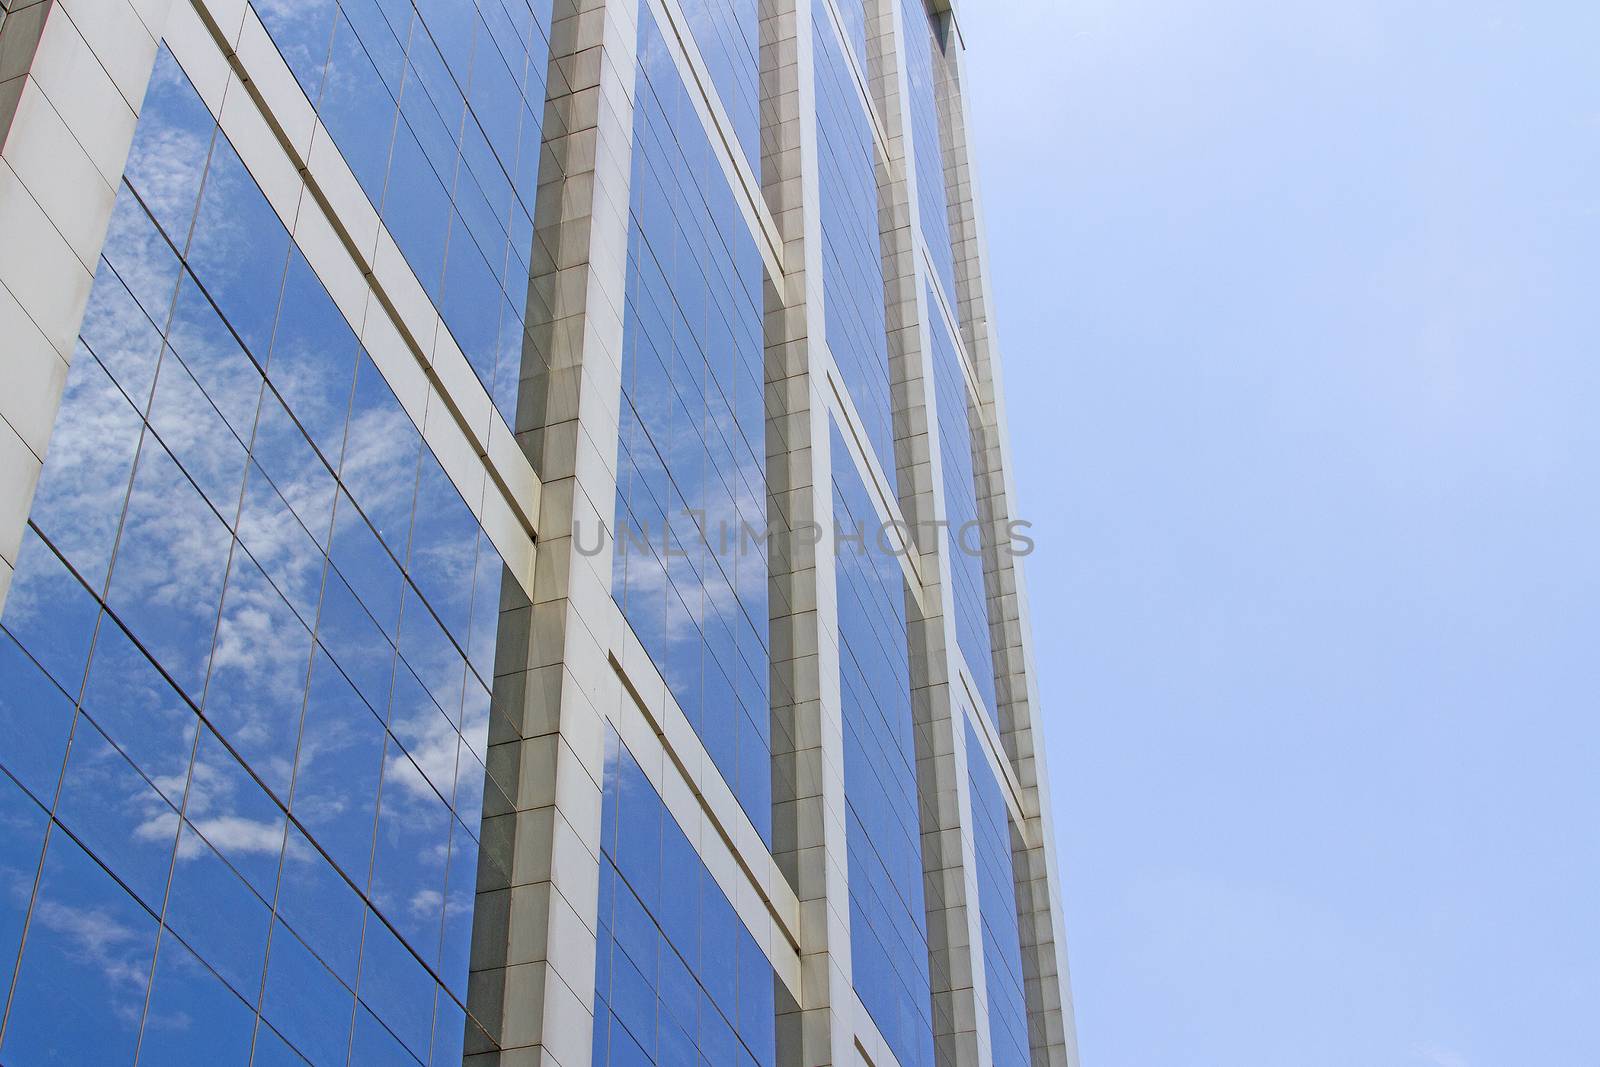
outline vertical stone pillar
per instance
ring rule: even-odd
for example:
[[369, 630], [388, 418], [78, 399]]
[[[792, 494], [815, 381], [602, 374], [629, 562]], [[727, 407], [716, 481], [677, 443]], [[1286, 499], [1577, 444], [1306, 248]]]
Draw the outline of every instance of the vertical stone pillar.
[[0, 328], [0, 596], [3, 608], [98, 261], [171, 0], [8, 0], [0, 25]]
[[917, 724], [917, 759], [936, 1056], [938, 1064], [985, 1067], [991, 1062], [981, 925], [971, 832], [963, 707], [949, 653], [956, 647], [948, 538], [935, 521], [945, 515], [943, 472], [930, 330], [943, 328], [927, 298], [927, 266], [921, 248], [913, 127], [905, 62], [908, 34], [924, 32], [921, 24], [906, 25], [901, 0], [868, 0], [869, 45], [875, 65], [873, 90], [889, 139], [888, 179], [879, 188], [891, 375], [895, 399], [896, 450], [900, 461], [900, 505], [914, 531], [923, 562], [922, 612], [909, 603], [913, 710]]
[[768, 290], [765, 325], [771, 588], [775, 857], [800, 901], [802, 1004], [780, 1022], [780, 1049], [803, 1067], [853, 1063], [854, 998], [850, 957], [848, 862], [831, 481], [831, 448], [823, 317], [812, 0], [762, 0], [761, 9], [762, 185], [783, 242], [783, 291]]
[[516, 425], [517, 439], [543, 481], [532, 603], [509, 589], [503, 599], [489, 759], [498, 780], [516, 782], [510, 811], [485, 813], [484, 846], [498, 862], [481, 864], [469, 1006], [490, 1028], [496, 1048], [469, 1049], [469, 1062], [504, 1066], [554, 1063], [579, 1067], [591, 1061], [605, 707], [619, 698], [620, 684], [606, 660], [622, 618], [611, 601], [611, 578], [637, 44], [637, 0], [556, 0], [551, 23], [551, 47], [528, 307], [529, 334]]

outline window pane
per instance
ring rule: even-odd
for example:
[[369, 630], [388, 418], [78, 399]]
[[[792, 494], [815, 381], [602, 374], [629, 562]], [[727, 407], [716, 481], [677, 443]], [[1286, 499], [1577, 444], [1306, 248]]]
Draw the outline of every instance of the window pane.
[[[160, 231], [131, 188], [125, 184], [119, 188], [102, 255], [151, 321], [163, 330], [170, 318], [176, 284], [182, 271], [175, 245], [180, 246], [186, 234], [169, 237]], [[123, 357], [113, 351], [107, 364], [141, 410], [147, 401], [153, 364], [135, 360], [124, 361]], [[188, 193], [191, 207], [196, 190], [191, 188]], [[134, 373], [123, 373], [132, 368]]]
[[448, 225], [451, 214], [448, 194], [408, 124], [401, 123], [395, 141], [388, 181], [383, 200], [383, 219], [418, 279], [431, 297], [437, 298], [440, 286]]
[[166, 889], [178, 828], [178, 814], [90, 722], [79, 718], [65, 769], [56, 816], [86, 848], [152, 910], [159, 909]]
[[[141, 308], [109, 262], [103, 259], [97, 269], [81, 332], [81, 341], [107, 370], [132, 404], [143, 411], [149, 403], [158, 358], [162, 349], [162, 333], [147, 311]], [[161, 283], [169, 303], [177, 271], [177, 262], [168, 251], [165, 257], [172, 273]], [[164, 326], [166, 307], [161, 309]], [[136, 204], [131, 210], [140, 211]]]
[[399, 566], [350, 498], [341, 492], [334, 522], [330, 559], [368, 612], [391, 639], [396, 635], [404, 577]]
[[103, 588], [142, 431], [138, 415], [96, 360], [85, 357], [73, 361], [32, 508], [31, 519], [94, 590]]
[[309, 626], [315, 623], [322, 587], [325, 558], [315, 539], [293, 512], [260, 466], [252, 464], [247, 475], [238, 525], [238, 534], [242, 547], [263, 571], [278, 593], [286, 599], [303, 624]]
[[393, 1065], [414, 1064], [418, 1062], [417, 1058], [402, 1045], [396, 1036], [364, 1006], [357, 1009], [354, 1034], [349, 1062], [351, 1067], [389, 1067]]
[[23, 531], [21, 547], [1, 623], [66, 692], [75, 695], [81, 685], [99, 608], [55, 553], [29, 527]]
[[36, 797], [48, 803], [54, 795], [65, 755], [73, 716], [73, 701], [26, 655], [9, 634], [0, 631], [0, 735], [6, 739], [0, 753], [0, 764]]
[[397, 559], [405, 560], [414, 504], [421, 436], [368, 356], [362, 354], [358, 366], [346, 446], [339, 474], [362, 512]]
[[326, 544], [333, 511], [334, 483], [332, 472], [277, 397], [269, 390], [264, 392], [251, 446], [251, 455], [307, 532], [320, 544]]
[[246, 466], [246, 450], [243, 442], [230, 428], [180, 360], [170, 355], [163, 360], [158, 374], [149, 417], [150, 424], [165, 446], [199, 488], [214, 509], [230, 523], [237, 509]]
[[391, 783], [418, 797], [435, 796], [446, 800], [453, 797], [460, 739], [452, 723], [407, 667], [397, 670], [394, 696], [390, 714], [389, 729], [400, 743], [409, 759], [400, 759], [398, 753], [392, 753], [388, 764], [393, 776]]
[[284, 286], [282, 307], [267, 367], [268, 379], [331, 467], [337, 468], [342, 452], [357, 353], [357, 338], [297, 248], [291, 255]]
[[297, 0], [293, 3], [263, 3], [254, 5], [270, 35], [295, 75], [307, 97], [313, 101], [318, 100], [336, 6], [334, 0]]
[[83, 698], [83, 709], [174, 807], [182, 803], [198, 722], [194, 710], [157, 670], [154, 664], [136, 647], [120, 626], [108, 616], [101, 621]]
[[331, 55], [324, 91], [318, 107], [320, 115], [369, 198], [375, 205], [382, 202], [383, 183], [395, 121], [395, 102], [349, 22], [341, 16], [335, 20]]
[[[941, 320], [931, 324], [940, 445], [943, 464], [947, 527], [946, 534], [958, 646], [979, 690], [983, 711], [999, 728], [983, 559], [979, 542], [979, 517], [973, 461], [973, 445], [969, 393], [956, 348]], [[928, 306], [933, 307], [934, 295], [931, 287], [927, 291]]]
[[372, 709], [387, 709], [394, 665], [394, 651], [387, 638], [354, 594], [337, 573], [330, 571], [326, 578], [317, 631], [318, 641]]
[[[476, 903], [477, 875], [479, 855], [478, 843], [460, 820], [453, 820], [444, 908], [444, 926], [438, 970], [445, 983], [457, 998], [466, 1001], [474, 912]], [[440, 1004], [444, 1005], [449, 997], [441, 997]], [[457, 1023], [458, 1038], [460, 1027]]]
[[[190, 274], [185, 274], [181, 280], [168, 334], [172, 350], [192, 374], [235, 436], [242, 442], [250, 440], [262, 389], [262, 379], [256, 363], [241, 346], [238, 323], [223, 318]], [[252, 294], [251, 300], [276, 306], [276, 285], [271, 294]], [[267, 319], [263, 329], [270, 328], [270, 308], [259, 313]]]
[[274, 892], [281, 851], [283, 847], [285, 818], [281, 807], [263, 791], [256, 779], [226, 750], [210, 727], [202, 731], [196, 755], [185, 815], [223, 857], [264, 898], [270, 899]]
[[436, 985], [417, 961], [377, 916], [369, 913], [363, 938], [363, 959], [360, 998], [384, 1024], [390, 1028], [407, 1048], [417, 1055], [427, 1055], [432, 1031], [432, 1009]]
[[9, 1064], [46, 1063], [98, 1064], [131, 1062], [146, 998], [156, 931], [156, 921], [60, 830], [51, 835], [38, 897], [11, 1004], [8, 1027], [0, 1053]]
[[465, 1051], [465, 1031], [468, 1024], [467, 1017], [461, 1007], [444, 994], [437, 997], [437, 1004], [430, 1062], [431, 1067], [453, 1067], [462, 1062]]
[[10, 974], [20, 948], [28, 904], [31, 898], [42, 852], [48, 816], [46, 810], [5, 775], [0, 775], [0, 974]]
[[248, 1061], [254, 1020], [252, 1009], [177, 939], [168, 935], [161, 942], [148, 1008], [143, 1026], [139, 1053], [140, 1063], [205, 1067], [221, 1064], [242, 1064]]
[[273, 927], [262, 1014], [301, 1054], [318, 1067], [333, 1067], [346, 1062], [354, 999], [354, 995], [328, 971], [294, 934], [280, 923]]
[[999, 784], [983, 756], [978, 737], [969, 723], [966, 727], [966, 745], [975, 850], [974, 863], [977, 869], [993, 1062], [999, 1067], [1024, 1067], [1030, 1062], [1028, 1029], [1021, 957], [1010, 818]]
[[293, 800], [293, 812], [315, 840], [358, 885], [365, 886], [370, 867], [379, 778], [383, 760], [384, 733], [381, 723], [327, 656], [319, 653], [313, 667]]
[[298, 739], [312, 645], [311, 634], [246, 553], [235, 552], [223, 603], [205, 703], [206, 715], [269, 789], [281, 797], [287, 798]]
[[304, 836], [292, 828], [283, 861], [277, 908], [278, 917], [289, 925], [304, 943], [313, 946], [320, 959], [343, 980], [353, 985], [356, 977], [363, 906], [356, 892], [323, 857]]
[[269, 345], [285, 269], [289, 242], [288, 233], [227, 140], [219, 136], [214, 146], [186, 260], [243, 344], [259, 360], [263, 360]]
[[408, 562], [409, 574], [449, 633], [464, 644], [470, 627], [472, 584], [479, 530], [475, 517], [430, 450], [423, 449], [417, 495], [417, 506]]
[[427, 604], [408, 585], [400, 633], [400, 653], [417, 677], [426, 687], [433, 699], [453, 722], [459, 719], [465, 673], [465, 664], [461, 653], [445, 632]]
[[[775, 977], [766, 957], [625, 747], [608, 731], [601, 817], [603, 826], [596, 962], [597, 1063], [775, 1064]], [[611, 827], [618, 829], [618, 852], [634, 858], [613, 863]], [[673, 941], [694, 939], [688, 959], [680, 955]], [[641, 891], [635, 879], [663, 881], [661, 885]]]
[[449, 811], [408, 757], [392, 747], [386, 762], [377, 834], [371, 895], [373, 902], [417, 954], [429, 965], [436, 963], [439, 949], [451, 821]]
[[148, 441], [141, 454], [109, 592], [109, 603], [165, 669], [192, 698], [198, 699], [203, 687], [231, 536], [158, 442]]
[[179, 840], [178, 853], [165, 915], [166, 923], [241, 996], [254, 997], [261, 986], [270, 916], [267, 904], [252, 892], [209, 843], [198, 835], [192, 826], [185, 825]]
[[252, 1067], [303, 1067], [308, 1061], [298, 1053], [265, 1021], [260, 1021], [255, 1034], [253, 1055], [250, 1061]]
[[196, 200], [216, 124], [212, 116], [169, 51], [164, 46], [158, 50], [155, 66], [139, 112], [140, 118], [124, 174], [169, 237], [180, 246], [186, 241], [195, 208]]
[[[725, 641], [707, 633], [708, 622], [759, 619], [758, 635], [766, 633], [764, 552], [746, 552], [755, 571], [746, 578], [725, 572], [713, 543], [737, 535], [743, 522], [765, 529], [765, 493], [729, 483], [733, 454], [765, 457], [763, 417], [740, 422], [742, 367], [761, 367], [761, 260], [727, 186], [655, 18], [642, 8], [634, 133], [633, 176], [623, 351], [624, 437], [615, 528], [644, 535], [619, 545], [614, 595], [725, 778], [764, 839], [771, 831], [769, 770], [755, 754], [767, 743], [765, 684], [768, 658], [759, 635], [750, 651], [757, 666], [750, 704], [761, 711], [741, 777], [740, 722], [734, 694], [744, 692], [745, 671]], [[695, 1], [687, 14], [719, 89], [754, 81], [754, 9]], [[688, 519], [690, 510], [705, 514], [707, 529]], [[759, 385], [751, 394], [759, 411]], [[754, 94], [746, 117], [754, 117]]]

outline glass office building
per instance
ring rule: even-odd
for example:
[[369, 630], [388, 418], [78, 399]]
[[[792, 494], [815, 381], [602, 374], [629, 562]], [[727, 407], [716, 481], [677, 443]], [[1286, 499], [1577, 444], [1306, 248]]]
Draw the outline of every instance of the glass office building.
[[1077, 1065], [1015, 497], [1008, 476], [1004, 400], [965, 119], [961, 11], [943, 0], [3, 0], [0, 4], [0, 1036], [0, 1064], [177, 1064]]

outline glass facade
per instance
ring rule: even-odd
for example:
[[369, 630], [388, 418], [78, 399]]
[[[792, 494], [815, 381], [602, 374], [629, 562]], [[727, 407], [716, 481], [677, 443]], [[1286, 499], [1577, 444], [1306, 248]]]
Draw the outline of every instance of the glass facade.
[[769, 961], [630, 752], [613, 733], [608, 733], [603, 801], [593, 1063], [597, 1066], [654, 1064], [693, 1067], [776, 1067], [776, 981]]
[[865, 74], [868, 68], [868, 46], [866, 0], [837, 0], [835, 7], [839, 14], [844, 25], [846, 37], [849, 47], [854, 53], [861, 70]]
[[901, 0], [906, 51], [905, 64], [909, 89], [915, 175], [919, 207], [919, 223], [940, 284], [947, 299], [953, 304], [957, 295], [940, 122], [935, 63], [942, 61], [941, 31], [935, 17], [924, 7], [924, 0]]
[[464, 1006], [476, 875], [484, 801], [489, 689], [504, 568], [471, 512], [377, 372], [171, 55], [163, 49], [146, 99], [0, 628], [0, 795], [5, 814], [0, 939], [11, 996], [0, 1047], [5, 1063], [182, 1062], [213, 1054], [219, 1062], [459, 1062], [470, 1023]]
[[418, 0], [415, 6], [390, 0], [258, 0], [257, 10], [309, 99], [501, 414], [513, 426], [522, 363], [524, 323], [549, 48], [547, 39], [551, 0]]
[[[808, 15], [726, 0], [175, 0], [158, 49], [84, 32], [81, 51], [35, 50], [28, 75], [114, 107], [19, 111], [19, 121], [63, 121], [95, 167], [131, 149], [113, 199], [69, 187], [40, 196], [37, 130], [6, 139], [19, 233], [0, 236], [0, 312], [29, 336], [5, 339], [17, 389], [0, 426], [0, 1064], [458, 1065], [481, 1054], [607, 1064], [766, 1067], [807, 1057], [805, 922], [847, 916], [854, 999], [826, 1013], [873, 1057], [932, 1067], [937, 1042], [971, 1024], [970, 945], [929, 944], [943, 872], [924, 872], [923, 833], [975, 838], [996, 1067], [1029, 1059], [1008, 809], [964, 706], [948, 718], [923, 697], [959, 647], [989, 718], [997, 717], [975, 470], [977, 417], [953, 326], [954, 271], [939, 118], [955, 61], [921, 0], [902, 0], [908, 57], [864, 0], [825, 0]], [[955, 641], [923, 640], [918, 562], [897, 558], [880, 516], [938, 447], [949, 532]], [[921, 328], [886, 278], [925, 277], [934, 382], [891, 382], [889, 331]], [[915, 159], [886, 159], [870, 97], [871, 53], [910, 72], [903, 108]], [[951, 793], [922, 795], [917, 753], [952, 753], [966, 730], [974, 825], [956, 825]], [[594, 531], [554, 529], [598, 500], [615, 533], [609, 585], [583, 565]], [[884, 261], [883, 222], [923, 232], [934, 269]], [[895, 438], [895, 402], [938, 406], [940, 439]], [[817, 275], [785, 277], [787, 240], [819, 234]], [[759, 173], [764, 149], [775, 181], [751, 188], [723, 167], [730, 151]], [[881, 218], [915, 181], [923, 192], [918, 220]], [[804, 520], [832, 508], [836, 569], [826, 578], [826, 534]], [[89, 285], [83, 236], [110, 223]], [[695, 734], [691, 737], [632, 642], [635, 634]], [[812, 468], [821, 420], [830, 423], [828, 475]], [[140, 0], [104, 0], [121, 18], [148, 19]], [[837, 651], [840, 699], [815, 671]], [[18, 263], [66, 278], [16, 285]], [[592, 933], [594, 1016], [584, 1020]], [[116, 78], [74, 78], [92, 60]]]
[[1012, 853], [1013, 830], [999, 782], [984, 758], [980, 740], [969, 724], [966, 728], [967, 755], [977, 875], [993, 1064], [997, 1067], [1026, 1067], [1030, 1063], [1029, 1042]]
[[765, 433], [762, 332], [763, 263], [648, 5], [641, 5], [628, 264], [613, 594], [750, 819], [771, 843], [771, 780], [766, 553], [747, 539], [747, 530], [763, 535], [766, 527]]
[[948, 542], [957, 642], [979, 691], [985, 713], [999, 726], [992, 650], [988, 622], [982, 536], [973, 466], [973, 437], [970, 419], [969, 391], [955, 344], [938, 313], [931, 288], [927, 294], [932, 342]]
[[902, 1067], [932, 1067], [933, 1055], [929, 966], [908, 649], [904, 575], [900, 562], [877, 543], [878, 515], [836, 427], [832, 444], [835, 526], [842, 534], [836, 559], [851, 925], [853, 985]]
[[761, 163], [759, 92], [759, 0], [681, 0], [681, 5], [696, 46], [708, 68], [714, 89], [732, 125], [737, 142], [753, 171], [759, 178]]
[[870, 443], [893, 491], [896, 473], [885, 315], [883, 267], [879, 236], [875, 145], [865, 104], [830, 19], [820, 11], [814, 15], [817, 115], [825, 323], [828, 347], [851, 396]]

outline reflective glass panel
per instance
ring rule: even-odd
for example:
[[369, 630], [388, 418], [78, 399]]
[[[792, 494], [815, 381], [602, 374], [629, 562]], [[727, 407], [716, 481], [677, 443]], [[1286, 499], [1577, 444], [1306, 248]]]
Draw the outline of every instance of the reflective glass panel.
[[845, 28], [845, 34], [850, 48], [854, 53], [861, 70], [865, 73], [868, 68], [868, 41], [866, 0], [837, 0], [834, 6], [839, 13]]
[[851, 956], [855, 988], [902, 1067], [932, 1067], [933, 1053], [929, 968], [907, 634], [904, 571], [878, 539], [881, 523], [837, 427], [832, 432], [834, 522], [841, 535], [835, 541], [851, 917]]
[[892, 491], [897, 482], [884, 303], [884, 286], [879, 232], [876, 151], [870, 122], [859, 87], [843, 53], [831, 19], [820, 9], [814, 13], [816, 89], [825, 321], [828, 347], [850, 393], [858, 415]]
[[969, 724], [965, 727], [975, 853], [974, 863], [977, 870], [993, 1063], [998, 1067], [1026, 1067], [1030, 1063], [1027, 1012], [1024, 990], [1016, 891], [1012, 857], [1013, 830], [1000, 785], [985, 758], [980, 740]]
[[640, 19], [627, 300], [624, 324], [622, 439], [619, 458], [614, 595], [757, 830], [770, 841], [771, 799], [766, 550], [759, 538], [766, 526], [762, 324], [763, 265], [648, 5], [642, 5]]
[[[489, 692], [504, 567], [473, 515], [169, 52], [160, 50], [0, 626], [0, 776], [0, 973], [13, 1006], [0, 1041], [4, 1063], [81, 1062], [220, 1062], [320, 1063], [459, 1060], [470, 1019], [465, 1004], [485, 780]], [[367, 102], [406, 90], [408, 50], [426, 26], [411, 8], [352, 2], [261, 5], [303, 87], [320, 98], [360, 86]], [[540, 38], [532, 11], [515, 20], [496, 2], [493, 16], [440, 8], [438, 18], [467, 17], [468, 67], [429, 66], [426, 105], [436, 110], [457, 73], [518, 99], [510, 113], [495, 110], [461, 164], [482, 167], [520, 145], [523, 102], [499, 48], [527, 53]], [[478, 200], [511, 211], [513, 195], [503, 170], [499, 186], [476, 175]], [[472, 209], [473, 237], [489, 233], [484, 212]]]
[[758, 176], [760, 168], [759, 115], [759, 17], [757, 0], [683, 0], [681, 7], [687, 19], [697, 48], [705, 62], [722, 106], [732, 122], [736, 137], [747, 159]]
[[595, 1064], [721, 1064], [773, 1067], [776, 1061], [776, 978], [768, 960], [694, 850], [635, 759], [614, 733], [608, 732], [601, 822], [615, 831], [602, 837], [595, 1004]]
[[977, 441], [971, 419], [970, 391], [958, 351], [938, 312], [931, 289], [927, 293], [932, 345], [947, 526], [946, 530], [958, 646], [976, 684], [985, 714], [999, 727], [992, 646], [988, 620], [984, 553], [987, 548], [977, 500], [973, 458]]
[[519, 0], [420, 0], [415, 6], [378, 0], [322, 0], [294, 4], [257, 0], [257, 10], [305, 92], [503, 418], [513, 422], [524, 353], [522, 308], [526, 303], [534, 202], [549, 51], [549, 4]]
[[943, 63], [942, 29], [937, 18], [924, 7], [924, 0], [901, 0], [906, 53], [905, 64], [909, 91], [919, 222], [928, 251], [935, 265], [935, 275], [948, 300], [953, 304], [957, 296], [943, 152], [937, 67]]

